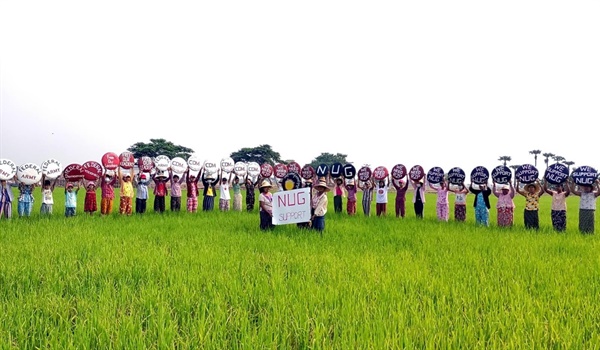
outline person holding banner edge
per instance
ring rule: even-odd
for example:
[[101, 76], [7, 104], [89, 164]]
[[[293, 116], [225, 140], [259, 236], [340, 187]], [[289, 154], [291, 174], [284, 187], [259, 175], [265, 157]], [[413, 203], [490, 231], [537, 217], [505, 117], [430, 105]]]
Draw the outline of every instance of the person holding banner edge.
[[260, 229], [264, 231], [269, 230], [274, 228], [272, 221], [273, 214], [272, 207], [272, 202], [273, 198], [270, 192], [272, 186], [270, 182], [266, 179], [262, 181], [262, 182], [259, 188], [260, 193], [259, 198], [259, 205]]

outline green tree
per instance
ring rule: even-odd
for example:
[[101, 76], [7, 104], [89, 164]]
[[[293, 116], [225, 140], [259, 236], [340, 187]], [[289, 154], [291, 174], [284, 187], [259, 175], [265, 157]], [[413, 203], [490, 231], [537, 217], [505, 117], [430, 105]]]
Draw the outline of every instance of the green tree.
[[546, 168], [548, 168], [549, 158], [554, 157], [555, 155], [555, 154], [547, 152], [542, 154], [545, 158], [544, 159], [545, 165], [546, 163]]
[[534, 155], [534, 165], [537, 169], [537, 158], [540, 153], [541, 155], [541, 150], [531, 150], [533, 151], [529, 151], [529, 153]]
[[150, 143], [138, 142], [127, 149], [128, 151], [132, 152], [135, 158], [139, 158], [143, 156], [154, 157], [161, 155], [164, 155], [170, 158], [181, 157], [185, 159], [189, 158], [194, 151], [190, 148], [178, 145], [164, 139], [150, 139]]
[[503, 165], [506, 166], [507, 162], [511, 161], [512, 158], [509, 156], [500, 156], [498, 160], [503, 162]]
[[564, 157], [557, 155], [556, 155], [552, 157], [554, 161], [558, 163], [562, 162], [566, 160]]
[[570, 167], [576, 163], [573, 161], [564, 161], [564, 164], [567, 165], [569, 172], [570, 174]]
[[326, 164], [330, 165], [336, 163], [340, 163], [344, 165], [344, 164], [348, 163], [346, 159], [347, 155], [345, 154], [338, 153], [334, 154], [328, 153], [321, 153], [321, 154], [311, 161], [310, 165], [315, 168], [319, 166], [318, 165], [322, 164]]
[[241, 161], [244, 162], [255, 162], [259, 164], [268, 163], [272, 165], [278, 163], [283, 162], [281, 157], [279, 153], [273, 150], [270, 145], [267, 144], [256, 147], [249, 148], [247, 147], [231, 153], [230, 156], [235, 162]]

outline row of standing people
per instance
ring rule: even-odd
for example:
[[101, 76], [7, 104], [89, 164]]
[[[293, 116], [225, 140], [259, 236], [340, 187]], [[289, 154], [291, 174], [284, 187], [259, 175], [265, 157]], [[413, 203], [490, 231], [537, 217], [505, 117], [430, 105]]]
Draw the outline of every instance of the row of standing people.
[[[119, 213], [131, 216], [135, 209], [135, 213], [144, 214], [147, 210], [147, 202], [151, 189], [154, 196], [153, 210], [158, 213], [166, 212], [167, 197], [170, 197], [170, 211], [178, 211], [182, 210], [182, 185], [186, 183], [186, 207], [188, 212], [197, 212], [200, 191], [199, 182], [203, 183], [203, 196], [202, 209], [206, 212], [214, 209], [217, 192], [219, 196], [219, 209], [223, 211], [230, 211], [232, 198], [229, 189], [233, 189], [233, 210], [242, 212], [243, 208], [240, 179], [232, 174], [225, 176], [221, 172], [215, 177], [208, 178], [202, 169], [197, 175], [187, 172], [181, 176], [170, 171], [163, 173], [148, 174], [142, 173], [135, 175], [132, 169], [128, 172], [113, 172], [105, 171], [97, 181], [85, 181], [68, 182], [64, 188], [65, 200], [65, 217], [74, 216], [76, 212], [78, 194], [81, 188], [85, 188], [84, 212], [91, 215], [98, 211], [104, 216], [113, 213], [113, 208], [118, 182], [119, 198]], [[25, 184], [18, 181], [15, 176], [12, 182], [0, 180], [0, 218], [11, 218], [13, 203], [17, 201], [17, 210], [20, 217], [29, 217], [33, 210], [35, 184]], [[43, 177], [41, 183], [41, 199], [40, 214], [49, 215], [53, 214], [54, 192], [57, 180], [52, 181]], [[261, 179], [253, 180], [248, 177], [243, 180], [246, 190], [246, 210], [253, 211], [255, 204], [255, 188]], [[18, 197], [13, 195], [12, 187], [18, 188]], [[101, 198], [98, 206], [97, 193], [100, 189]]]
[[[552, 197], [551, 217], [553, 228], [557, 231], [565, 231], [567, 222], [566, 213], [566, 198], [571, 194], [580, 196], [579, 229], [582, 233], [594, 233], [596, 197], [600, 196], [600, 190], [597, 182], [591, 185], [577, 186], [570, 180], [565, 183], [549, 188], [547, 183], [541, 185], [539, 181], [521, 186], [518, 180], [513, 183], [499, 185], [493, 181], [491, 189], [486, 183], [476, 187], [472, 184], [467, 188], [464, 183], [451, 188], [445, 180], [436, 185], [423, 181], [387, 179], [360, 181], [358, 186], [363, 192], [362, 203], [363, 211], [366, 216], [370, 215], [371, 204], [375, 193], [376, 209], [376, 216], [387, 215], [388, 192], [391, 184], [395, 189], [396, 193], [395, 204], [395, 216], [403, 219], [406, 215], [406, 195], [410, 185], [412, 189], [412, 201], [416, 218], [423, 218], [424, 206], [426, 199], [425, 193], [427, 188], [435, 192], [437, 196], [436, 206], [437, 218], [442, 221], [449, 221], [449, 193], [455, 193], [454, 210], [454, 220], [459, 221], [466, 221], [467, 197], [469, 193], [475, 195], [473, 202], [476, 222], [485, 226], [489, 226], [489, 211], [491, 207], [489, 198], [492, 194], [497, 197], [497, 225], [502, 227], [513, 226], [515, 205], [514, 200], [515, 194], [520, 194], [525, 198], [524, 217], [524, 226], [529, 229], [539, 229], [539, 198], [546, 193]], [[335, 180], [334, 195], [334, 211], [341, 214], [343, 206], [342, 198], [347, 197], [347, 214], [356, 215], [357, 188], [355, 178], [346, 182], [339, 178]]]

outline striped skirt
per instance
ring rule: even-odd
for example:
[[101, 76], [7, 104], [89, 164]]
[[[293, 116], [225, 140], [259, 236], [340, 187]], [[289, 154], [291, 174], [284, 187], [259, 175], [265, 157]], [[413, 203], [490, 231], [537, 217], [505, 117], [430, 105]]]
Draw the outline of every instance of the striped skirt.
[[536, 210], [524, 210], [524, 224], [526, 229], [539, 229], [539, 220], [538, 211]]
[[581, 233], [593, 234], [595, 230], [595, 210], [591, 209], [580, 209], [579, 214], [579, 229]]

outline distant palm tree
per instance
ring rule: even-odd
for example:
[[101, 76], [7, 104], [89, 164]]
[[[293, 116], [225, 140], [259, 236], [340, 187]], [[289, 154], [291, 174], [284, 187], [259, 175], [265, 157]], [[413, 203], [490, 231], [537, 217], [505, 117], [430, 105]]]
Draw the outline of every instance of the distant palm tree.
[[537, 169], [537, 157], [540, 153], [541, 155], [541, 150], [531, 150], [533, 151], [529, 151], [529, 153], [534, 155], [534, 164]]
[[513, 169], [515, 171], [521, 166], [519, 165], [510, 165], [509, 167]]
[[553, 157], [556, 155], [552, 153], [544, 153], [542, 155], [545, 157], [544, 161], [546, 165], [546, 169], [548, 166], [549, 158]]
[[567, 165], [569, 172], [570, 174], [570, 167], [576, 163], [572, 161], [565, 161], [563, 162], [566, 166]]
[[556, 155], [552, 157], [554, 161], [558, 163], [562, 162], [566, 160], [564, 157], [557, 155]]
[[511, 157], [509, 156], [500, 156], [498, 160], [499, 161], [503, 161], [503, 165], [506, 166], [507, 162], [511, 161]]

